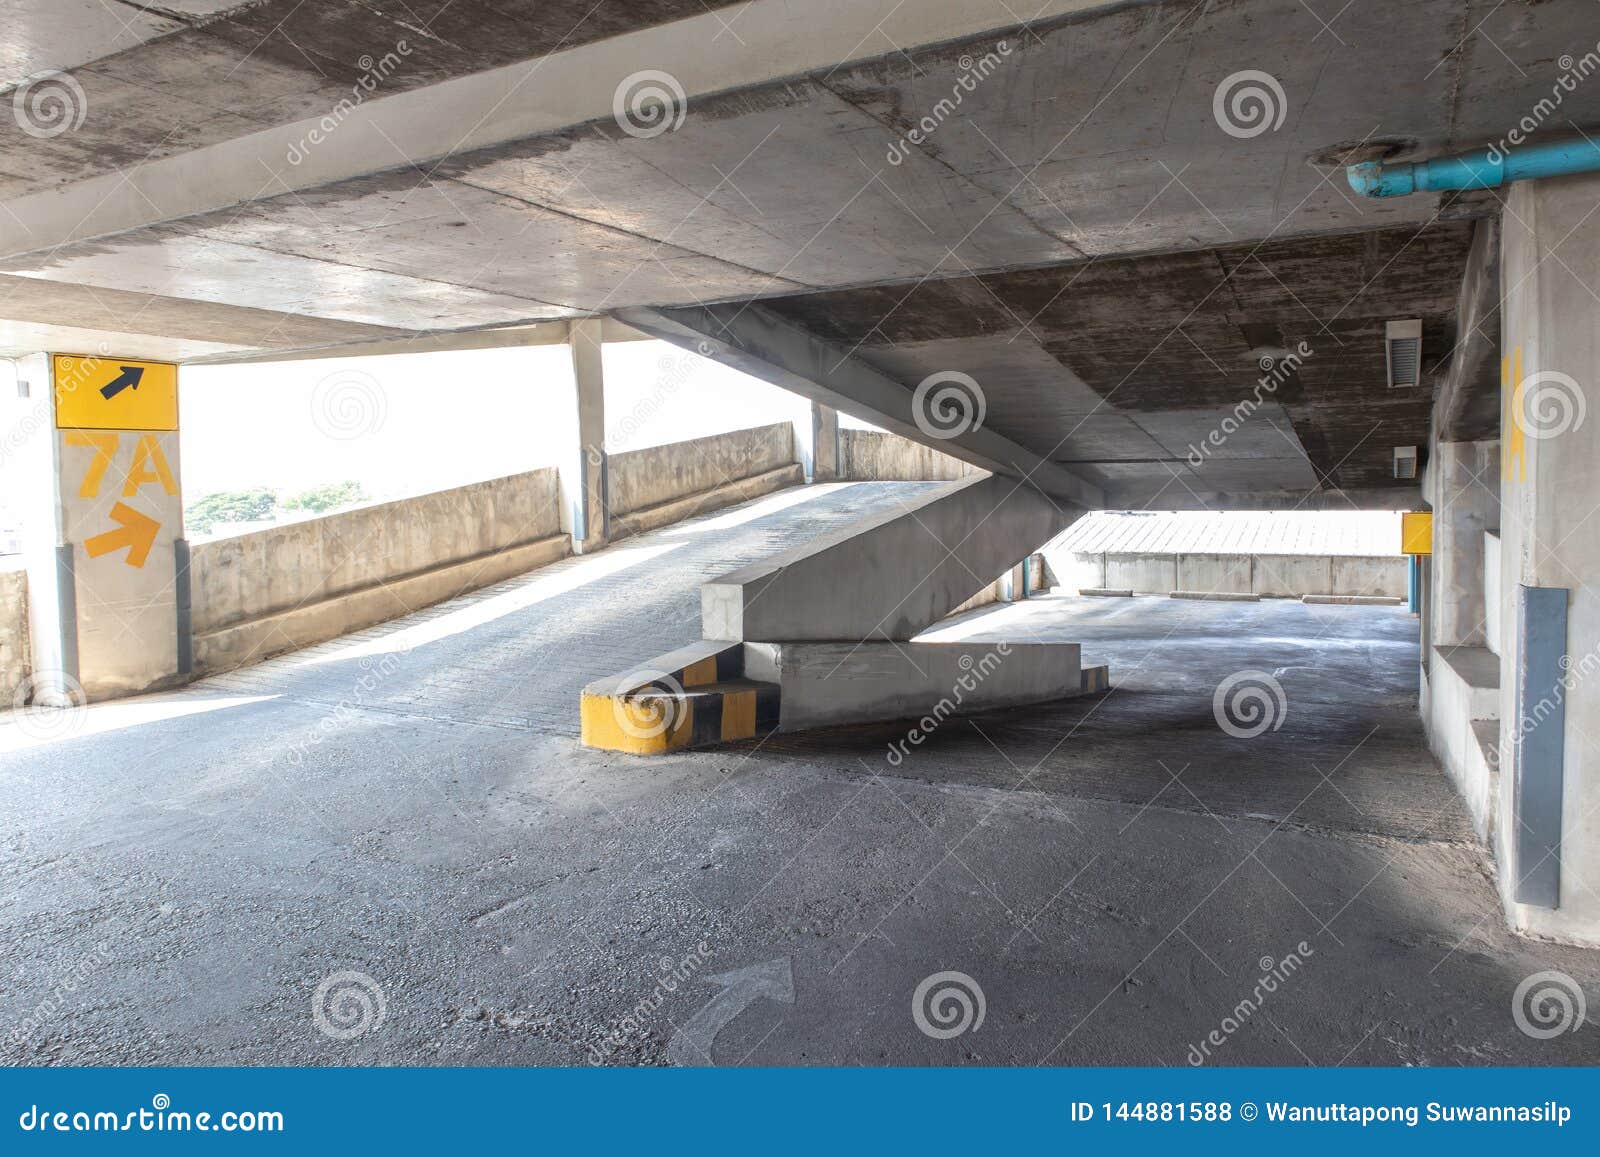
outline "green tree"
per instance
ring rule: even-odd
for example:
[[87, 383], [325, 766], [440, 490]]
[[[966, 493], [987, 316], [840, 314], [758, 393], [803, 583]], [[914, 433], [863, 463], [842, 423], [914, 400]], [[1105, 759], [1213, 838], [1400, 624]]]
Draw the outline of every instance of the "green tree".
[[191, 533], [208, 533], [217, 523], [265, 521], [274, 518], [277, 502], [275, 492], [265, 487], [245, 490], [216, 492], [205, 496], [188, 506], [185, 513], [186, 528]]
[[342, 482], [325, 484], [289, 497], [281, 505], [288, 510], [302, 510], [314, 513], [323, 513], [362, 501], [366, 496], [359, 481], [349, 480]]

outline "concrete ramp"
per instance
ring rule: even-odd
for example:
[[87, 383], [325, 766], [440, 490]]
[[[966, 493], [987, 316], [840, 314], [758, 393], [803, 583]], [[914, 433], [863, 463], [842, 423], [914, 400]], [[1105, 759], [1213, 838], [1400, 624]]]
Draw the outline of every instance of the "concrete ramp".
[[702, 629], [710, 640], [861, 642], [865, 640], [907, 640], [931, 626], [1072, 523], [1083, 513], [1078, 507], [1064, 507], [1014, 479], [999, 475], [959, 479], [906, 499], [902, 511], [878, 515], [821, 540], [769, 558], [708, 582], [702, 588]]

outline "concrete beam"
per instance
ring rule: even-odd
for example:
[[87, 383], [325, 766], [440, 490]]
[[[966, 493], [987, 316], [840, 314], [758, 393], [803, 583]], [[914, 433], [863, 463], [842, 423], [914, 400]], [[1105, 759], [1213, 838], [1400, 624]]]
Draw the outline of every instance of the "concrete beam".
[[914, 389], [853, 354], [754, 304], [732, 304], [682, 308], [623, 308], [614, 315], [632, 327], [909, 438], [988, 471], [1020, 480], [1049, 496], [1086, 509], [1104, 506], [1104, 494], [1099, 487], [982, 425], [942, 439], [928, 434], [915, 418]]
[[[706, 51], [708, 46], [727, 42], [728, 18], [715, 11], [625, 33], [383, 97], [342, 102], [335, 143], [316, 144], [331, 133], [324, 113], [5, 202], [0, 217], [0, 255], [12, 256], [247, 203], [268, 194], [300, 191], [358, 176], [412, 166], [613, 116], [621, 80], [666, 69], [686, 100], [835, 67], [842, 63], [1014, 26], [1023, 18], [1003, 0], [815, 0], [801, 7], [784, 0], [753, 0], [738, 12], [737, 52]], [[1102, 6], [1104, 0], [1049, 0], [1026, 18], [1035, 21]], [[389, 53], [403, 58], [410, 46], [403, 43]]]
[[1433, 437], [1442, 442], [1478, 441], [1498, 437], [1501, 405], [1498, 372], [1500, 349], [1500, 222], [1495, 218], [1476, 222], [1456, 308], [1456, 341], [1448, 368], [1438, 384], [1433, 411]]
[[[444, 332], [421, 332], [411, 335], [284, 351], [223, 354], [187, 359], [192, 364], [244, 364], [353, 357], [362, 357], [488, 349], [533, 347], [566, 344], [569, 339], [569, 324], [566, 320]], [[613, 340], [608, 328], [604, 341]]]
[[702, 625], [706, 639], [812, 641], [907, 640], [942, 619], [1002, 573], [1052, 538], [1083, 512], [1061, 507], [1007, 477], [977, 475], [935, 487], [907, 500], [903, 511], [882, 514], [703, 584]]
[[1376, 489], [1334, 489], [1309, 492], [1289, 490], [1254, 490], [1231, 492], [1194, 492], [1175, 484], [1158, 490], [1148, 482], [1108, 487], [1104, 508], [1116, 510], [1306, 510], [1418, 510], [1423, 504], [1422, 489], [1416, 485], [1398, 485]]

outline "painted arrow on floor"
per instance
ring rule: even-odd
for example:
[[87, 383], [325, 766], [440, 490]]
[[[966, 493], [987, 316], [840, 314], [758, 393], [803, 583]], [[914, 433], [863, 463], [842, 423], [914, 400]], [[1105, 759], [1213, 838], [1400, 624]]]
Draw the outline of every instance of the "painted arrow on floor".
[[137, 390], [144, 371], [143, 367], [124, 365], [120, 367], [121, 373], [107, 385], [102, 387], [100, 391], [105, 399], [109, 400], [126, 388], [132, 388]]
[[707, 981], [723, 986], [722, 991], [679, 1028], [668, 1044], [667, 1055], [674, 1064], [681, 1066], [711, 1066], [712, 1047], [717, 1033], [758, 999], [763, 997], [787, 1004], [794, 1004], [795, 996], [790, 960], [785, 956], [767, 962], [708, 977]]
[[110, 511], [110, 517], [119, 525], [118, 529], [108, 531], [85, 540], [83, 546], [91, 559], [127, 547], [127, 553], [125, 560], [129, 565], [140, 568], [144, 566], [161, 524], [156, 520], [121, 502], [117, 502]]

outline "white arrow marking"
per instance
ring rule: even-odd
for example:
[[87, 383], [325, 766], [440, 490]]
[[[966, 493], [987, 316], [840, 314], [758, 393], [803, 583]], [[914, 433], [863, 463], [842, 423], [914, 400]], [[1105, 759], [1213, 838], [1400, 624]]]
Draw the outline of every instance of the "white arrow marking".
[[678, 1029], [669, 1042], [667, 1053], [673, 1064], [681, 1066], [711, 1066], [712, 1047], [717, 1033], [758, 999], [764, 997], [786, 1004], [794, 1004], [795, 997], [790, 958], [782, 957], [763, 963], [704, 978], [709, 982], [724, 986], [716, 996]]

